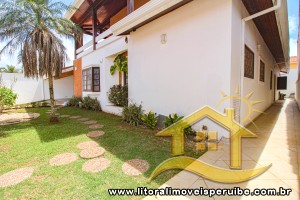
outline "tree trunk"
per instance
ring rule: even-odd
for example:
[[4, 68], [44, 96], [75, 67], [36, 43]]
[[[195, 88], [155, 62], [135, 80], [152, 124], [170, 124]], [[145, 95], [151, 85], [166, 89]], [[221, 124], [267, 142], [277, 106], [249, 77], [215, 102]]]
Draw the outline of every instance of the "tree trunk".
[[1, 104], [0, 107], [0, 113], [2, 113], [3, 109]]
[[50, 101], [51, 109], [50, 122], [53, 123], [58, 122], [58, 119], [55, 112], [55, 101], [54, 96], [53, 81], [53, 77], [51, 69], [50, 69], [48, 73], [49, 83], [49, 87]]

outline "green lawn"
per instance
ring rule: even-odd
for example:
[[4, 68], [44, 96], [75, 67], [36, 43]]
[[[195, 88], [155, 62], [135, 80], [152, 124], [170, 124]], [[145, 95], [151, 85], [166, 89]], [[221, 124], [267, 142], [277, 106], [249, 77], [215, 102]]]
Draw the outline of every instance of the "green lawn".
[[[18, 111], [20, 112], [36, 112], [42, 115], [38, 118], [26, 123], [5, 126], [1, 126], [0, 135], [0, 175], [15, 169], [23, 167], [35, 167], [35, 171], [32, 177], [17, 185], [5, 188], [0, 188], [0, 199], [92, 199], [110, 199], [107, 190], [110, 188], [134, 188], [145, 186], [152, 188], [157, 188], [178, 172], [174, 170], [164, 173], [151, 182], [147, 182], [148, 178], [157, 165], [171, 156], [171, 145], [170, 138], [163, 138], [154, 136], [155, 131], [144, 128], [140, 128], [133, 127], [123, 122], [120, 117], [100, 112], [95, 112], [74, 108], [67, 107], [59, 110], [59, 114], [80, 115], [95, 120], [104, 125], [105, 135], [96, 140], [100, 146], [106, 149], [105, 157], [111, 161], [110, 167], [103, 171], [95, 174], [83, 172], [81, 168], [86, 159], [80, 159], [68, 165], [53, 167], [49, 166], [49, 160], [56, 155], [67, 152], [76, 152], [79, 156], [80, 150], [76, 148], [77, 143], [92, 140], [85, 135], [90, 131], [88, 126], [75, 119], [61, 118], [59, 123], [53, 125], [48, 123], [48, 114], [45, 112], [50, 108], [36, 108]], [[131, 177], [124, 174], [121, 169], [122, 164], [126, 161], [135, 158], [147, 160], [150, 166], [149, 170], [143, 175], [135, 177]], [[199, 157], [200, 153], [194, 151], [190, 145], [186, 146], [186, 156]], [[115, 199], [133, 199], [132, 197], [115, 197]], [[140, 199], [143, 197], [135, 197], [134, 199]]]

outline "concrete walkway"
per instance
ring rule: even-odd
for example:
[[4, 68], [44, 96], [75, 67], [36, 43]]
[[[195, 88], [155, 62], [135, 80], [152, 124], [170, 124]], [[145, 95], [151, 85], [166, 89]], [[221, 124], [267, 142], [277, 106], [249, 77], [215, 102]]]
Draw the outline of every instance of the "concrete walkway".
[[[294, 99], [288, 99], [284, 102], [277, 102], [265, 112], [268, 114], [262, 115], [255, 120], [258, 129], [251, 125], [248, 128], [259, 136], [256, 138], [244, 138], [242, 142], [243, 146], [242, 163], [243, 169], [251, 169], [272, 163], [272, 167], [266, 172], [260, 176], [247, 182], [236, 184], [223, 184], [204, 179], [196, 175], [186, 171], [182, 171], [177, 175], [161, 186], [161, 188], [167, 187], [178, 188], [229, 188], [238, 187], [251, 189], [260, 188], [277, 188], [282, 187], [286, 189], [291, 188], [292, 192], [290, 196], [286, 197], [273, 196], [245, 197], [233, 197], [225, 196], [211, 198], [203, 196], [193, 197], [168, 197], [156, 196], [157, 199], [219, 199], [293, 199], [297, 200], [300, 199], [299, 192], [299, 174], [300, 170], [299, 166], [300, 156], [300, 114]], [[220, 143], [217, 151], [209, 151], [198, 159], [218, 167], [229, 169], [229, 142], [223, 139]]]

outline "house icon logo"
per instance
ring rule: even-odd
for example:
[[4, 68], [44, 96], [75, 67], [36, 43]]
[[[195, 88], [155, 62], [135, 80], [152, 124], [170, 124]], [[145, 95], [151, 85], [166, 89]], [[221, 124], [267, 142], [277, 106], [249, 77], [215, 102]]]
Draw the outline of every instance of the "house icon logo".
[[[171, 150], [174, 157], [167, 160], [160, 164], [151, 174], [150, 179], [151, 180], [164, 171], [171, 169], [183, 169], [194, 173], [204, 178], [218, 182], [227, 183], [232, 183], [243, 182], [258, 176], [268, 170], [271, 165], [249, 170], [242, 170], [242, 147], [241, 142], [243, 137], [257, 137], [257, 135], [241, 125], [234, 120], [234, 108], [229, 108], [225, 109], [225, 115], [208, 106], [205, 106], [174, 124], [167, 128], [156, 134], [156, 136], [168, 137], [172, 137], [172, 145]], [[230, 132], [230, 169], [224, 169], [213, 166], [194, 158], [183, 156], [184, 152], [184, 129], [195, 124], [204, 118], [208, 118], [226, 129]]]

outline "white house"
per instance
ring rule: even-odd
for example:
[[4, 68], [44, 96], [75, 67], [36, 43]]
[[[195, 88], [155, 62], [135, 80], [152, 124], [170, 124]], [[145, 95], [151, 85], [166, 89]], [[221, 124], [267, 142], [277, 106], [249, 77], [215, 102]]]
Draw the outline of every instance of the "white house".
[[[91, 96], [99, 98], [103, 111], [119, 114], [122, 108], [114, 106], [108, 101], [107, 93], [112, 85], [119, 84], [121, 77], [117, 74], [110, 76], [110, 68], [115, 57], [120, 53], [127, 52], [128, 56], [128, 81], [129, 100], [141, 104], [146, 111], [153, 110], [157, 113], [165, 116], [172, 113], [177, 113], [185, 116], [206, 105], [216, 108], [221, 112], [228, 107], [234, 107], [236, 112], [236, 120], [246, 124], [259, 115], [259, 112], [251, 112], [247, 106], [247, 102], [252, 102], [255, 110], [264, 111], [279, 97], [276, 88], [276, 79], [280, 71], [288, 71], [289, 65], [289, 42], [287, 10], [287, 0], [262, 0], [258, 1], [248, 0], [125, 0], [99, 1], [75, 0], [73, 4], [78, 10], [69, 11], [65, 16], [84, 28], [84, 33], [91, 36], [91, 41], [83, 41], [88, 37], [76, 42], [76, 59], [74, 63], [74, 96]], [[100, 89], [97, 81], [91, 83], [81, 76], [91, 73], [97, 73], [100, 68]], [[217, 107], [218, 101], [225, 100]], [[92, 84], [86, 92], [87, 84]], [[256, 100], [263, 103], [255, 104]], [[234, 97], [226, 99], [230, 95]]]

